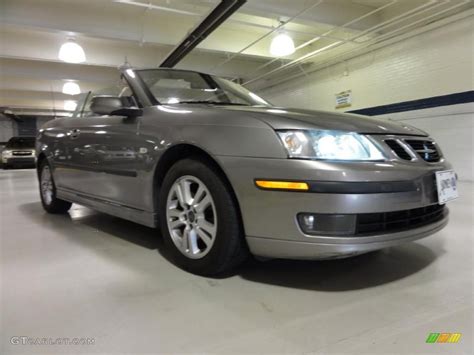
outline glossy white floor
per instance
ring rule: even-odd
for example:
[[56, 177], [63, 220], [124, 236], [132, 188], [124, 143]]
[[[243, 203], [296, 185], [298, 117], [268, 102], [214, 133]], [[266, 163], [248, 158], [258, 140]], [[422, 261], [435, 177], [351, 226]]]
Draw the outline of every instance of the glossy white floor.
[[[163, 255], [163, 249], [153, 230], [74, 205], [69, 216], [47, 215], [40, 206], [34, 170], [0, 170], [1, 236], [1, 354], [24, 353], [192, 353], [377, 353], [473, 353], [473, 184], [461, 183], [462, 198], [451, 204], [451, 222], [445, 230], [421, 241], [351, 259], [323, 262], [274, 261], [248, 264], [238, 275], [223, 279], [211, 279], [194, 276], [175, 267]], [[10, 339], [15, 336], [62, 338], [95, 337], [95, 345], [12, 345]], [[425, 340], [430, 332], [463, 333], [459, 344], [426, 344]]]

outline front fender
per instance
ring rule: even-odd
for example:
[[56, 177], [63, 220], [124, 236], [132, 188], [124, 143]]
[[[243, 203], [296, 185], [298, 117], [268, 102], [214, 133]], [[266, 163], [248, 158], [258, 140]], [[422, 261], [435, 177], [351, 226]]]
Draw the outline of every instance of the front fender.
[[176, 144], [188, 144], [196, 146], [208, 152], [213, 156], [232, 156], [262, 158], [286, 158], [287, 154], [274, 130], [267, 124], [245, 113], [239, 112], [234, 112], [205, 108], [191, 108], [187, 109], [167, 108], [161, 106], [146, 108], [145, 115], [141, 118], [140, 127], [140, 135], [144, 135], [150, 140], [159, 142], [158, 150], [163, 151]]
[[188, 143], [200, 147], [214, 156], [231, 156], [261, 158], [286, 158], [287, 155], [274, 130], [267, 127], [246, 127], [224, 126], [209, 126], [190, 125], [180, 128], [180, 143]]

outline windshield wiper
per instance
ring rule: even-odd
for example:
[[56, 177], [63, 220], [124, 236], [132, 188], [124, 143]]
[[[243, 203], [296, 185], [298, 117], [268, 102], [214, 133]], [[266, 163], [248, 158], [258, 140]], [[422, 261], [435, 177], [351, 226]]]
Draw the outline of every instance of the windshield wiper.
[[180, 101], [177, 103], [182, 104], [202, 104], [221, 105], [232, 105], [245, 106], [249, 106], [251, 105], [241, 103], [225, 102], [214, 101], [202, 100], [191, 100], [187, 101]]

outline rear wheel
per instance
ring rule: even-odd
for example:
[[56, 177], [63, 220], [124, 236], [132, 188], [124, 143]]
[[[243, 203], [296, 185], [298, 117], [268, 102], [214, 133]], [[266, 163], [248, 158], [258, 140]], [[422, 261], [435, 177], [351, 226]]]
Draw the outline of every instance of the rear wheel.
[[160, 223], [163, 236], [176, 264], [193, 273], [204, 275], [213, 275], [229, 271], [243, 261], [247, 255], [247, 250], [244, 239], [238, 208], [233, 196], [225, 180], [215, 168], [196, 159], [187, 159], [178, 162], [170, 169], [165, 178], [161, 189], [159, 205]]
[[48, 213], [57, 214], [66, 213], [70, 208], [72, 204], [69, 202], [60, 199], [56, 197], [56, 189], [51, 168], [46, 159], [45, 159], [40, 162], [39, 167], [39, 176], [40, 194], [41, 200], [43, 207]]

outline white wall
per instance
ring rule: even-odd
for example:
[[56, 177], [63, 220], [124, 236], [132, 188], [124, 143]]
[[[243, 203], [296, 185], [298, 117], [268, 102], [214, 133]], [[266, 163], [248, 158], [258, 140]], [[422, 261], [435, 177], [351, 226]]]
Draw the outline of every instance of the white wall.
[[[352, 110], [474, 90], [473, 70], [474, 64], [473, 57], [474, 17], [461, 20], [352, 59], [342, 64], [337, 64], [315, 72], [306, 77], [298, 78], [268, 89], [261, 91], [262, 96], [279, 106], [298, 107], [342, 112], [348, 110]], [[445, 154], [453, 163], [462, 180], [473, 180], [473, 132], [474, 110], [472, 104], [440, 107], [432, 109], [392, 114], [388, 116], [398, 120], [403, 120], [428, 132], [437, 139]], [[352, 89], [353, 107], [335, 110], [335, 93]], [[344, 75], [345, 69], [349, 75]]]
[[[474, 17], [471, 16], [463, 20], [444, 26], [347, 61], [312, 73], [307, 77], [301, 77], [266, 90], [261, 91], [261, 95], [277, 105], [328, 110], [335, 110], [335, 94], [347, 90], [352, 90], [353, 106], [339, 111], [358, 109], [473, 90], [473, 63]], [[349, 75], [344, 76], [345, 69]]]
[[384, 116], [376, 116], [383, 118], [390, 117], [392, 120], [401, 121], [420, 128], [430, 133], [440, 146], [444, 155], [453, 165], [461, 180], [474, 181], [474, 167], [473, 163], [474, 147], [473, 136], [474, 138], [474, 103], [456, 105], [439, 107], [435, 108], [397, 113]]

